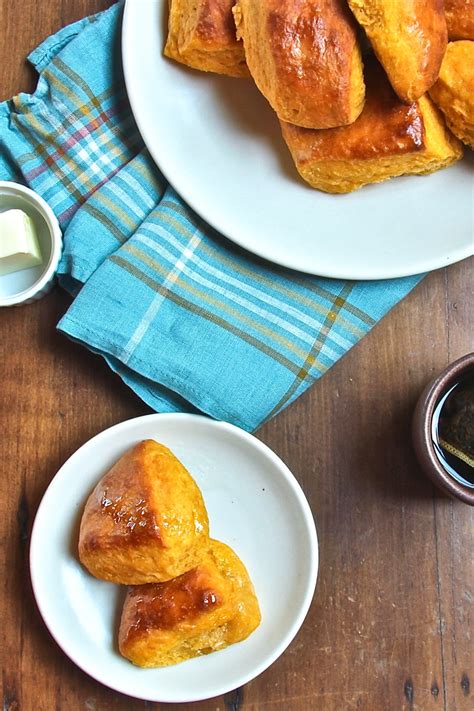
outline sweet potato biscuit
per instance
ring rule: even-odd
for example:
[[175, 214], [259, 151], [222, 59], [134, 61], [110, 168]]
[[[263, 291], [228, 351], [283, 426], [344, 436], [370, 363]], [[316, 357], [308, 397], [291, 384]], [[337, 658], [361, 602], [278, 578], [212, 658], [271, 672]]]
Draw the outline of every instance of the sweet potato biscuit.
[[252, 77], [281, 120], [311, 128], [323, 128], [348, 124], [355, 120], [362, 110], [364, 99], [364, 85], [361, 55], [357, 37], [357, 27], [344, 0], [239, 0], [233, 10], [239, 35], [243, 38], [246, 59]]
[[122, 614], [119, 635], [119, 647], [121, 654], [137, 665], [143, 667], [155, 667], [176, 664], [192, 657], [199, 656], [222, 649], [249, 636], [260, 623], [260, 612], [257, 599], [246, 569], [234, 551], [223, 543], [213, 540], [206, 558], [198, 567], [168, 582], [138, 586], [129, 588]]
[[395, 94], [379, 64], [373, 59], [367, 61], [366, 71], [367, 93], [365, 107], [360, 117], [350, 126], [323, 130], [310, 130], [282, 122], [282, 132], [300, 174], [312, 187], [331, 193], [344, 193], [353, 191], [367, 184], [379, 182], [401, 175], [430, 173], [451, 164], [462, 156], [462, 145], [446, 128], [441, 114], [426, 95], [410, 105], [403, 104]]
[[463, 142], [474, 148], [474, 41], [464, 40], [449, 43], [441, 68], [439, 78], [430, 91], [430, 96], [444, 114], [449, 128]]
[[402, 101], [411, 102], [421, 97], [436, 81], [447, 44], [447, 31], [443, 0], [349, 0], [349, 5], [357, 20], [364, 29], [380, 62], [383, 66], [394, 89]]
[[196, 566], [206, 556], [209, 543], [209, 527], [207, 513], [200, 490], [186, 469], [168, 448], [152, 440], [145, 440], [124, 454], [99, 482], [87, 501], [80, 526], [79, 557], [84, 566], [96, 577], [115, 583], [132, 584], [168, 580]]
[[228, 75], [235, 77], [248, 77], [248, 70], [245, 61], [243, 44], [237, 40], [236, 30], [232, 14], [232, 7], [234, 0], [171, 0], [169, 19], [169, 33], [164, 52], [166, 56], [198, 70]]

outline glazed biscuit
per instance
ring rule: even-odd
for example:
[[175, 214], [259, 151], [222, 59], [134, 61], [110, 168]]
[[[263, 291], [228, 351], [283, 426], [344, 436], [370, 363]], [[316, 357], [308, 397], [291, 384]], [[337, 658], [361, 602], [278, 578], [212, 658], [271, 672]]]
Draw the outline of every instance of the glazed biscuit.
[[207, 557], [194, 569], [168, 582], [145, 585], [129, 588], [123, 609], [119, 633], [119, 648], [122, 655], [140, 667], [159, 667], [178, 663], [187, 659], [223, 649], [248, 637], [260, 624], [260, 610], [253, 586], [243, 564], [233, 550], [223, 543], [212, 540]]
[[366, 66], [367, 95], [364, 109], [360, 117], [350, 126], [323, 130], [310, 130], [282, 122], [282, 132], [300, 174], [312, 187], [331, 193], [345, 193], [354, 191], [369, 183], [375, 183], [406, 174], [423, 174], [433, 172], [451, 164], [462, 156], [462, 145], [446, 128], [441, 114], [426, 95], [410, 105], [402, 103], [391, 87], [381, 67], [375, 59], [368, 59]]
[[430, 91], [430, 96], [444, 114], [448, 126], [457, 137], [472, 148], [474, 148], [474, 41], [463, 40], [449, 43], [441, 68], [439, 78]]
[[309, 128], [324, 128], [349, 124], [361, 113], [364, 100], [364, 85], [361, 55], [357, 37], [357, 28], [344, 0], [238, 0], [234, 12], [239, 37], [243, 38], [246, 61], [253, 79], [281, 120]]
[[409, 103], [420, 98], [436, 81], [447, 44], [447, 31], [443, 0], [349, 0], [349, 5], [357, 20], [364, 30], [395, 91], [401, 100]]
[[98, 578], [115, 583], [132, 584], [168, 580], [196, 566], [206, 556], [209, 543], [209, 531], [208, 516], [200, 490], [186, 469], [168, 448], [152, 440], [145, 440], [126, 452], [99, 482], [87, 501], [81, 521], [79, 540], [79, 559], [91, 574]]
[[188, 66], [202, 71], [219, 73], [235, 77], [248, 77], [248, 71], [245, 61], [243, 45], [237, 40], [232, 11], [233, 0], [171, 0], [169, 18], [169, 31], [164, 53], [168, 57]]

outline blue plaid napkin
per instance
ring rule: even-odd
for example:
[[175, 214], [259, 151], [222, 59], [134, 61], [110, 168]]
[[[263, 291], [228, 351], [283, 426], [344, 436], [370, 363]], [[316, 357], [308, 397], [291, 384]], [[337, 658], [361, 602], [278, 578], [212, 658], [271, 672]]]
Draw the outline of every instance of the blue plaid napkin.
[[61, 283], [76, 297], [57, 328], [99, 354], [141, 398], [157, 411], [200, 411], [252, 431], [291, 403], [356, 343], [395, 304], [409, 292], [421, 277], [362, 283], [321, 279], [273, 266], [237, 248], [203, 222], [169, 186], [148, 155], [131, 114], [123, 78], [120, 51], [122, 4], [71, 25], [49, 38], [28, 57], [40, 74], [35, 94], [21, 94], [0, 105], [0, 178], [28, 183], [50, 203], [64, 230], [64, 252], [59, 271]]

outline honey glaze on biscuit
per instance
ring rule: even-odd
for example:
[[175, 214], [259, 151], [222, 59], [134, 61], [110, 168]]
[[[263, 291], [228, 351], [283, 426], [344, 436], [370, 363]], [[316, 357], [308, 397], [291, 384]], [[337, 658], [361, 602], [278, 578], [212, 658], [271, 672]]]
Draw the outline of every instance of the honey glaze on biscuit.
[[[306, 87], [309, 91], [318, 82], [325, 82], [326, 100], [340, 100], [339, 92], [348, 90], [352, 54], [342, 50], [354, 44], [356, 33], [355, 27], [344, 5], [332, 2], [322, 2], [319, 7], [312, 3], [297, 3], [293, 11], [288, 10], [287, 3], [276, 3], [276, 8], [270, 12], [267, 20], [268, 36], [272, 38], [271, 47], [278, 72], [294, 82], [299, 91]], [[323, 67], [330, 71], [330, 75], [324, 74]]]
[[[446, 39], [444, 0], [412, 0], [412, 6], [409, 10], [412, 15], [411, 20], [405, 24], [405, 30], [412, 38], [420, 54], [419, 59], [419, 73], [426, 74], [429, 85], [434, 82], [438, 73], [440, 62], [437, 57], [438, 51], [438, 42]], [[444, 41], [444, 49], [446, 46], [446, 41]]]
[[125, 533], [132, 534], [134, 538], [151, 534], [156, 537], [159, 530], [155, 517], [150, 511], [144, 498], [128, 500], [123, 496], [112, 497], [112, 494], [109, 494], [108, 489], [104, 489], [100, 501], [100, 508], [101, 512], [112, 517], [113, 521], [120, 526]]
[[[341, 41], [341, 31], [336, 33], [331, 27], [327, 19], [321, 14], [315, 14], [311, 6], [304, 9], [300, 16], [290, 17], [280, 9], [271, 11], [268, 17], [268, 33], [272, 38], [272, 50], [279, 70], [288, 74], [293, 74], [300, 80], [311, 82], [321, 73], [321, 61], [327, 61], [328, 55], [334, 55], [333, 64], [341, 63], [348, 60], [338, 49]], [[352, 37], [352, 28], [346, 32]]]
[[204, 612], [211, 612], [222, 604], [222, 599], [218, 592], [210, 588], [202, 571], [196, 568], [174, 579], [163, 583], [152, 583], [129, 589], [130, 600], [134, 605], [134, 620], [127, 632], [127, 642], [135, 635], [152, 630], [170, 630], [176, 628], [179, 623], [186, 621], [191, 621]]
[[160, 530], [156, 517], [149, 508], [150, 494], [149, 487], [142, 477], [142, 471], [143, 461], [152, 462], [153, 453], [149, 453], [147, 442], [141, 442], [130, 455], [127, 465], [124, 469], [119, 461], [99, 483], [94, 493], [101, 515], [109, 517], [114, 525], [115, 535], [125, 535], [138, 542], [139, 539], [154, 538], [161, 539]]
[[406, 105], [401, 102], [389, 84], [380, 65], [372, 59], [366, 61], [366, 81], [367, 85], [366, 104], [360, 117], [351, 126], [316, 131], [287, 125], [287, 130], [292, 131], [301, 136], [302, 144], [298, 152], [298, 161], [307, 161], [317, 158], [321, 155], [326, 158], [339, 159], [368, 159], [385, 155], [391, 156], [414, 152], [424, 148], [425, 129], [422, 116], [416, 103]]

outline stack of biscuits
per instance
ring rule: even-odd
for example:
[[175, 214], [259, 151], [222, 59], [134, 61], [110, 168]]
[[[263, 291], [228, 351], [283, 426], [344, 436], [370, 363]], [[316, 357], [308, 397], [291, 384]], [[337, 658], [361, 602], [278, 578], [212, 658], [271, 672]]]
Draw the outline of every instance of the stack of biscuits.
[[238, 77], [250, 77], [268, 101], [280, 121], [282, 133], [300, 176], [314, 188], [332, 193], [344, 193], [400, 175], [432, 173], [459, 160], [463, 154], [462, 142], [474, 147], [474, 0], [280, 0], [171, 0], [165, 55], [192, 68]]
[[144, 440], [125, 453], [115, 465], [102, 477], [87, 501], [81, 521], [79, 540], [79, 559], [90, 573], [99, 579], [128, 586], [119, 628], [119, 649], [122, 655], [138, 666], [145, 667], [168, 666], [227, 647], [248, 637], [260, 624], [259, 604], [245, 566], [234, 551], [224, 543], [210, 538], [208, 515], [199, 487], [184, 466], [167, 447], [152, 440]]

